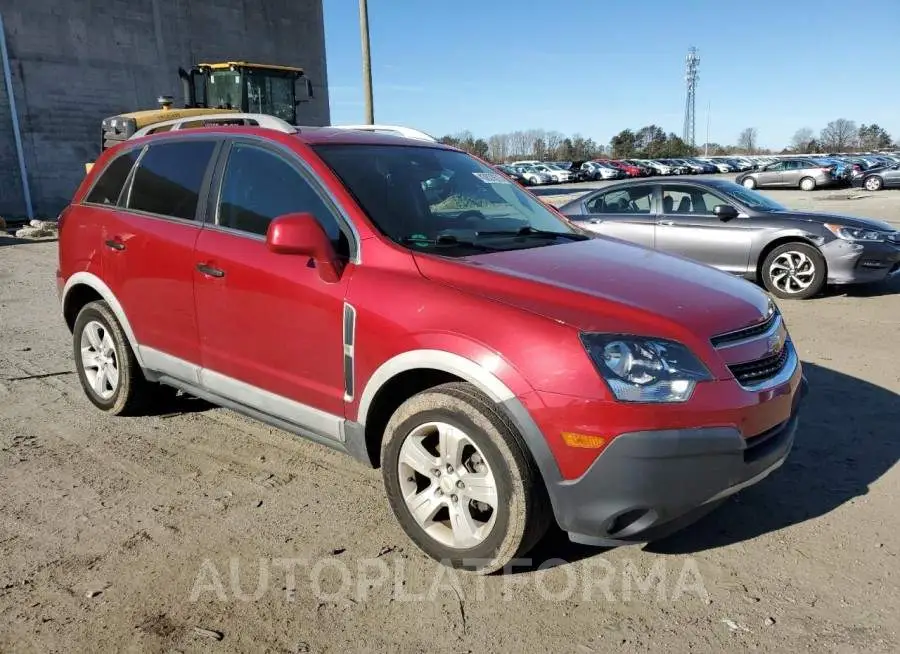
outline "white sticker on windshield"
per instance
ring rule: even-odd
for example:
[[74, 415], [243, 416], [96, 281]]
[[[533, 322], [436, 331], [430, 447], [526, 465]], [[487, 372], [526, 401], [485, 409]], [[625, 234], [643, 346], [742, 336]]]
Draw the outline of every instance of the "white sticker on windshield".
[[489, 184], [510, 184], [511, 182], [501, 174], [488, 172], [475, 172], [472, 174], [482, 181]]

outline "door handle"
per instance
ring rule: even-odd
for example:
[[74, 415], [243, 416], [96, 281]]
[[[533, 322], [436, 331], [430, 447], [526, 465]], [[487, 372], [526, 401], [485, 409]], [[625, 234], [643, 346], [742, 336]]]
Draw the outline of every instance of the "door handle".
[[668, 226], [672, 226], [676, 223], [675, 222], [671, 220], [662, 220], [657, 222], [657, 225]]
[[117, 239], [110, 239], [105, 241], [105, 245], [109, 248], [117, 251], [121, 251], [127, 249], [124, 243]]
[[208, 265], [204, 263], [197, 263], [196, 266], [197, 270], [203, 274], [211, 277], [220, 278], [225, 276], [225, 272], [222, 270]]

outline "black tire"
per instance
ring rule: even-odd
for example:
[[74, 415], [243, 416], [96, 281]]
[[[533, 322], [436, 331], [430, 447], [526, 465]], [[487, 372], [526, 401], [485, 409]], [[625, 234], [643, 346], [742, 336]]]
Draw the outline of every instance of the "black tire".
[[740, 181], [742, 186], [748, 189], [752, 190], [756, 189], [758, 185], [756, 181], [753, 177], [747, 177]]
[[[73, 352], [77, 374], [86, 395], [93, 404], [102, 410], [114, 415], [136, 415], [142, 413], [147, 405], [148, 399], [154, 395], [154, 388], [147, 388], [152, 385], [145, 379], [125, 334], [107, 303], [103, 301], [95, 301], [84, 306], [77, 315], [73, 329]], [[118, 374], [118, 382], [110, 398], [103, 397], [90, 385], [82, 358], [81, 346], [82, 336], [86, 327], [93, 322], [99, 323], [112, 340], [114, 347], [113, 357]]]
[[[797, 241], [785, 243], [775, 248], [768, 254], [763, 262], [761, 270], [761, 279], [764, 286], [772, 295], [782, 299], [806, 299], [816, 296], [822, 291], [827, 279], [827, 265], [824, 257], [817, 248], [809, 244]], [[784, 291], [773, 279], [771, 271], [772, 265], [778, 258], [787, 253], [791, 252], [803, 255], [811, 261], [814, 268], [811, 283], [806, 288], [793, 292]]]
[[810, 192], [816, 190], [816, 182], [814, 178], [810, 177], [805, 177], [800, 180], [799, 184], [799, 188], [804, 191]]
[[[389, 503], [402, 528], [412, 541], [430, 557], [450, 566], [488, 575], [501, 569], [515, 558], [525, 555], [545, 534], [552, 517], [545, 486], [527, 447], [510, 421], [492, 401], [470, 384], [457, 382], [438, 386], [411, 397], [398, 408], [387, 425], [381, 451], [382, 474]], [[462, 431], [478, 448], [495, 479], [497, 496], [497, 511], [492, 528], [480, 543], [467, 549], [454, 548], [440, 542], [430, 535], [417, 523], [405, 501], [401, 487], [400, 453], [405, 440], [416, 428], [431, 422], [443, 422]]]
[[866, 178], [863, 184], [864, 188], [869, 191], [879, 191], [883, 189], [883, 179], [877, 175], [873, 175]]

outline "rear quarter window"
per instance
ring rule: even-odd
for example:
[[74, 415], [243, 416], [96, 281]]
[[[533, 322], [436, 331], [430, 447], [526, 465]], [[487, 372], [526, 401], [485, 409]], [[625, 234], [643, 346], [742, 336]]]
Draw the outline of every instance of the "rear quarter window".
[[151, 144], [135, 172], [127, 208], [160, 215], [189, 220], [195, 220], [198, 201], [206, 172], [216, 145], [214, 141], [191, 140]]
[[141, 150], [132, 150], [116, 157], [101, 174], [85, 199], [87, 203], [106, 205], [116, 205], [129, 174]]

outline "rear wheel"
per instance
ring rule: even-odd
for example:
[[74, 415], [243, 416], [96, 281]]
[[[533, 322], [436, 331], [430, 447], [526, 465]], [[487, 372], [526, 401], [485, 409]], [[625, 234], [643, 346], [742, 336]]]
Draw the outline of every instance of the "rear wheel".
[[745, 188], [753, 190], [758, 186], [755, 179], [751, 177], [746, 177], [742, 182], [742, 184]]
[[429, 556], [447, 565], [487, 574], [500, 569], [516, 557], [526, 554], [545, 533], [550, 521], [549, 503], [542, 480], [519, 434], [493, 403], [470, 384], [450, 382], [413, 396], [398, 408], [387, 425], [381, 453], [382, 473], [389, 503], [405, 533]]
[[73, 327], [73, 344], [76, 369], [81, 384], [89, 400], [100, 409], [115, 415], [138, 414], [150, 395], [148, 386], [125, 334], [106, 302], [96, 301], [84, 306], [78, 314]]
[[810, 177], [806, 177], [801, 179], [799, 185], [800, 189], [804, 191], [811, 191], [815, 190], [816, 186], [816, 180]]
[[824, 257], [814, 246], [805, 243], [793, 242], [778, 246], [769, 253], [762, 266], [762, 281], [767, 290], [777, 297], [785, 299], [806, 299], [817, 295], [825, 284], [827, 273]]
[[875, 176], [871, 176], [866, 179], [864, 185], [867, 190], [872, 191], [877, 191], [883, 189], [883, 181], [881, 177]]

